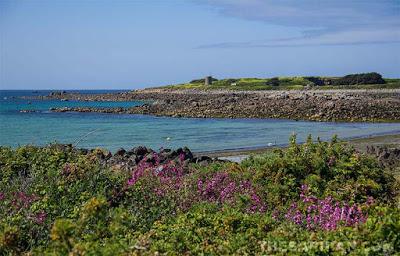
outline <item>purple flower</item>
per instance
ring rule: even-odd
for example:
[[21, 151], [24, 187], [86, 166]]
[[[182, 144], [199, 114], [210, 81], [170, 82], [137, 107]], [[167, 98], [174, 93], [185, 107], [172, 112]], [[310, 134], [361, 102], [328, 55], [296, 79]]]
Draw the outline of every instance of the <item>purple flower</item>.
[[366, 204], [369, 206], [375, 203], [375, 201], [373, 197], [369, 196], [367, 199]]
[[36, 223], [41, 224], [46, 220], [47, 216], [47, 214], [46, 213], [42, 211], [43, 212], [40, 212], [36, 214], [34, 219]]
[[280, 215], [279, 211], [275, 209], [272, 213], [272, 217], [274, 220], [278, 220]]
[[198, 194], [202, 200], [205, 200], [211, 202], [223, 204], [226, 203], [233, 204], [237, 195], [245, 195], [249, 197], [249, 205], [246, 212], [252, 213], [265, 211], [266, 206], [262, 201], [260, 197], [256, 194], [251, 182], [247, 181], [236, 182], [231, 178], [227, 172], [218, 172], [204, 180], [199, 179], [197, 182]]
[[181, 153], [179, 156], [180, 161], [183, 162], [185, 159], [185, 154]]
[[336, 201], [330, 196], [323, 199], [319, 199], [314, 196], [307, 193], [308, 187], [304, 185], [301, 188], [300, 196], [301, 200], [299, 205], [295, 202], [291, 204], [285, 216], [285, 218], [298, 225], [303, 225], [305, 219], [307, 229], [316, 229], [318, 228], [326, 230], [334, 230], [342, 223], [348, 226], [353, 226], [359, 223], [365, 222], [367, 218], [367, 215], [363, 214], [361, 207], [355, 204], [351, 206], [346, 202], [340, 202]]

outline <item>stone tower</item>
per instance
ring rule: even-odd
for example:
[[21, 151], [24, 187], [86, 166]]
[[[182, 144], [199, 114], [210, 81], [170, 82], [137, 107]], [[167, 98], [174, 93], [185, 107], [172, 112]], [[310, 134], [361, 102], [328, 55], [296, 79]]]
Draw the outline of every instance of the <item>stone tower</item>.
[[205, 79], [205, 83], [206, 87], [207, 85], [211, 85], [212, 83], [212, 76], [206, 76]]

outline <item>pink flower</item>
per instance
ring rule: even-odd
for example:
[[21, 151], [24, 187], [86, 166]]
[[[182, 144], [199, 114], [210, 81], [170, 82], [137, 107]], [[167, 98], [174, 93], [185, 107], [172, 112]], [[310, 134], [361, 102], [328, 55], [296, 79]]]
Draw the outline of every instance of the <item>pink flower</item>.
[[183, 162], [185, 159], [185, 154], [181, 153], [179, 156], [180, 161]]
[[298, 225], [303, 225], [303, 220], [305, 220], [306, 226], [309, 229], [315, 229], [320, 228], [326, 230], [335, 230], [342, 222], [348, 226], [353, 226], [359, 223], [365, 222], [367, 218], [367, 215], [363, 214], [361, 207], [355, 204], [350, 207], [346, 201], [341, 203], [336, 201], [330, 196], [323, 199], [319, 199], [314, 196], [308, 194], [308, 187], [304, 185], [301, 188], [300, 196], [302, 204], [298, 205], [296, 202], [292, 203], [284, 217]]
[[46, 220], [47, 216], [47, 214], [46, 213], [42, 211], [42, 212], [37, 213], [34, 219], [36, 223], [41, 224]]
[[375, 203], [375, 201], [373, 197], [369, 196], [367, 199], [366, 204], [370, 206], [371, 205]]

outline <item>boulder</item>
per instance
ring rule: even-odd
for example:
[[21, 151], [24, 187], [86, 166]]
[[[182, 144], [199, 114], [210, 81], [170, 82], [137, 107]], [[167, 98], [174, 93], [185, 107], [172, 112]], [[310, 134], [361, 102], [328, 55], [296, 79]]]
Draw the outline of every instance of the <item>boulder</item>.
[[134, 154], [139, 156], [143, 156], [151, 152], [153, 152], [152, 150], [147, 148], [144, 146], [140, 146], [136, 147], [131, 150], [133, 153]]
[[115, 156], [124, 156], [126, 152], [126, 150], [122, 148], [118, 149], [114, 155]]

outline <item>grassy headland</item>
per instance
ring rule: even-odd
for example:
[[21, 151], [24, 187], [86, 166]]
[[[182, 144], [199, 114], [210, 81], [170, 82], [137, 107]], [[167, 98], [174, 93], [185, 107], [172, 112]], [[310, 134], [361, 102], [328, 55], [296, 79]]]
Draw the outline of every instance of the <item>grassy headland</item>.
[[214, 90], [236, 90], [240, 91], [259, 90], [295, 90], [309, 88], [325, 90], [332, 89], [389, 89], [400, 88], [400, 79], [382, 78], [380, 74], [374, 73], [368, 73], [364, 74], [354, 74], [341, 77], [328, 77], [310, 76], [261, 78], [236, 78], [214, 79], [211, 85], [205, 85], [204, 79], [200, 79], [192, 80], [191, 82], [161, 87], [155, 87], [158, 88], [183, 89]]

